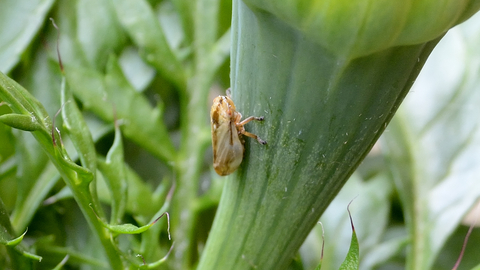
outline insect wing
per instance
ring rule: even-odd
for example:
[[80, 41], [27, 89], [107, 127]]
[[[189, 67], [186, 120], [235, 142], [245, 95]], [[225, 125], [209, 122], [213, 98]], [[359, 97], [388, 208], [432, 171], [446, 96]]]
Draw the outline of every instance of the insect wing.
[[211, 123], [212, 139], [214, 162], [214, 168], [217, 173], [222, 176], [227, 175], [235, 171], [242, 162], [244, 149], [243, 144], [240, 140], [235, 122], [241, 115], [236, 112], [235, 107], [232, 100], [225, 96], [219, 96], [214, 100], [211, 112]]
[[227, 175], [233, 172], [238, 168], [241, 163], [243, 159], [243, 155], [244, 149], [242, 142], [240, 140], [234, 123], [225, 123], [217, 128], [216, 136], [216, 140], [213, 141], [214, 153], [214, 168], [217, 173], [222, 176]]

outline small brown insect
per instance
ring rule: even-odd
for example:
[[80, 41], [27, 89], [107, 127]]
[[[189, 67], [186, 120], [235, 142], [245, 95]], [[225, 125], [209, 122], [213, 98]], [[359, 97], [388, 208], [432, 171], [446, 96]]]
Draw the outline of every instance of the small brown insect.
[[211, 108], [211, 125], [214, 163], [214, 168], [217, 173], [222, 176], [230, 174], [236, 170], [242, 162], [244, 153], [244, 142], [241, 135], [244, 135], [255, 139], [261, 144], [265, 145], [266, 141], [262, 140], [256, 135], [248, 132], [244, 129], [244, 125], [253, 120], [262, 121], [265, 117], [257, 117], [251, 116], [241, 121], [242, 115], [236, 111], [236, 108], [230, 96], [230, 89], [227, 89], [227, 96], [219, 96], [213, 100], [213, 104]]

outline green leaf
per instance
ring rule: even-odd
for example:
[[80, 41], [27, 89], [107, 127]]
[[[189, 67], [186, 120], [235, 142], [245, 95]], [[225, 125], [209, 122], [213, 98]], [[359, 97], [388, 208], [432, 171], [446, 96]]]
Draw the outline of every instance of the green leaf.
[[144, 62], [138, 54], [138, 51], [133, 47], [126, 47], [122, 52], [119, 58], [119, 64], [121, 68], [129, 82], [138, 92], [143, 92], [150, 85], [152, 81], [155, 77], [156, 73], [155, 69]]
[[33, 131], [40, 130], [42, 127], [36, 120], [35, 118], [30, 116], [19, 114], [5, 114], [0, 116], [0, 122], [1, 122], [11, 127], [25, 131]]
[[123, 224], [119, 225], [108, 225], [107, 228], [113, 232], [119, 234], [137, 234], [141, 233], [145, 231], [153, 225], [154, 224], [150, 224], [140, 227], [136, 226], [132, 224]]
[[5, 244], [13, 238], [12, 235], [15, 235], [12, 225], [11, 225], [9, 216], [4, 204], [3, 200], [0, 198], [0, 243]]
[[[22, 175], [26, 178], [33, 182], [31, 188], [27, 189], [23, 192], [18, 194], [17, 204], [11, 216], [13, 226], [18, 231], [24, 230], [42, 203], [49, 204], [53, 203], [57, 200], [64, 198], [63, 196], [72, 197], [72, 192], [68, 187], [64, 187], [61, 191], [44, 202], [48, 194], [61, 178], [58, 171], [52, 163], [47, 163], [45, 167], [38, 168], [42, 170], [33, 169], [38, 167], [34, 161], [40, 161], [42, 157], [30, 152], [34, 149], [39, 148], [35, 142], [29, 142], [32, 140], [27, 140], [28, 136], [21, 136], [19, 132], [17, 139], [22, 141], [17, 144], [22, 148], [17, 147], [19, 155], [18, 159], [24, 161], [19, 163], [19, 167], [24, 167]], [[104, 124], [95, 124], [90, 117], [89, 123], [93, 125], [95, 133], [94, 141], [98, 141], [99, 137], [103, 136], [105, 132], [110, 132], [110, 129]], [[26, 184], [21, 184], [21, 190], [25, 189]], [[77, 157], [75, 153], [71, 156], [76, 161]], [[38, 176], [36, 179], [31, 175]], [[67, 194], [61, 192], [65, 190]]]
[[91, 179], [92, 183], [89, 187], [92, 201], [100, 215], [102, 215], [100, 203], [98, 199], [96, 188], [97, 188], [96, 179], [97, 164], [96, 153], [93, 139], [86, 122], [76, 103], [70, 90], [66, 83], [65, 77], [62, 77], [61, 94], [61, 98], [63, 106], [62, 115], [64, 122], [64, 126], [77, 152], [82, 165], [91, 173]]
[[89, 170], [74, 163], [69, 157], [57, 132], [53, 133], [52, 124], [45, 109], [39, 101], [33, 97], [30, 93], [17, 83], [0, 72], [0, 98], [9, 104], [14, 113], [31, 114], [36, 117], [42, 125], [42, 130], [32, 132], [35, 138], [54, 164], [68, 186], [72, 189], [74, 197], [84, 214], [92, 229], [98, 236], [113, 268], [120, 268], [122, 264], [118, 254], [111, 243], [93, 214], [89, 209], [89, 204], [93, 201], [89, 189], [89, 184], [93, 179], [93, 174]]
[[62, 189], [52, 196], [48, 197], [44, 202], [43, 204], [46, 205], [48, 205], [56, 203], [61, 200], [73, 198], [73, 194], [71, 190], [68, 186], [66, 186], [62, 188]]
[[[192, 55], [192, 48], [188, 47], [184, 48], [185, 42], [185, 36], [184, 29], [180, 23], [180, 17], [188, 14], [179, 13], [175, 8], [174, 5], [171, 1], [162, 1], [154, 6], [157, 19], [158, 20], [163, 31], [167, 42], [170, 48], [176, 50], [176, 54], [180, 61], [184, 61], [188, 57]], [[192, 28], [195, 24], [189, 26]]]
[[68, 253], [61, 262], [55, 266], [56, 267], [52, 269], [54, 270], [61, 270], [62, 268], [67, 262], [69, 258], [69, 257]]
[[175, 151], [165, 125], [162, 119], [163, 112], [158, 108], [152, 108], [145, 97], [139, 93], [129, 84], [119, 66], [116, 58], [112, 55], [107, 66], [107, 72], [105, 79], [107, 97], [115, 104], [118, 117], [124, 119], [124, 123], [121, 126], [125, 136], [138, 143], [156, 155], [161, 157], [165, 157], [169, 160], [174, 160], [175, 155]]
[[[36, 142], [32, 136], [23, 132], [17, 132], [14, 145], [16, 149], [15, 157], [17, 162], [17, 201], [16, 206], [12, 214], [12, 221], [16, 229], [20, 231], [24, 231], [28, 223], [39, 204], [53, 184], [44, 181], [43, 175], [48, 159], [43, 147]], [[38, 126], [33, 133], [37, 140], [41, 140], [48, 146], [52, 146], [50, 133], [51, 127], [51, 123], [48, 114], [43, 106], [27, 91], [17, 83], [1, 73], [0, 74], [0, 98], [6, 102], [14, 113], [19, 114], [36, 119], [36, 124]], [[38, 176], [42, 176], [41, 180]]]
[[126, 36], [117, 18], [113, 1], [82, 0], [77, 2], [75, 7], [76, 23], [76, 38], [84, 53], [90, 67], [93, 67], [98, 70], [103, 70], [106, 63], [111, 53], [117, 51], [125, 45], [126, 40]]
[[3, 242], [3, 240], [0, 240], [0, 243], [4, 244], [8, 246], [15, 246], [19, 244], [23, 239], [24, 235], [28, 232], [26, 230], [23, 234], [16, 238], [11, 240], [7, 240], [6, 242]]
[[169, 218], [167, 212], [165, 212], [157, 218], [152, 222], [146, 225], [139, 227], [135, 225], [131, 224], [119, 224], [121, 225], [113, 224], [108, 224], [103, 221], [99, 218], [99, 220], [103, 225], [104, 227], [108, 229], [115, 234], [139, 234], [146, 231], [147, 230], [152, 226], [162, 217], [166, 214], [167, 214], [167, 218]]
[[112, 197], [111, 204], [112, 209], [110, 223], [115, 224], [119, 223], [123, 216], [127, 202], [127, 190], [128, 186], [127, 184], [124, 160], [124, 151], [121, 132], [118, 126], [116, 124], [115, 131], [115, 137], [114, 142], [107, 155], [105, 162], [100, 162], [99, 167], [102, 173], [105, 177], [105, 182], [106, 182]]
[[141, 49], [141, 53], [146, 61], [153, 66], [165, 76], [181, 88], [185, 88], [186, 82], [184, 71], [175, 53], [168, 43], [163, 30], [148, 2], [144, 0], [116, 0], [113, 1], [118, 18], [136, 45]]
[[2, 33], [0, 37], [0, 72], [9, 73], [12, 69], [20, 60], [21, 56], [30, 44], [39, 30], [42, 26], [46, 16], [55, 0], [17, 0], [15, 1], [2, 1], [0, 12], [0, 33]]
[[195, 5], [192, 5], [192, 2], [188, 0], [174, 0], [172, 1], [171, 1], [180, 15], [181, 23], [182, 28], [185, 35], [186, 40], [190, 42], [194, 39], [193, 34], [194, 36], [194, 28], [195, 26], [193, 22], [194, 11]]
[[350, 247], [346, 257], [339, 269], [342, 270], [355, 270], [359, 269], [359, 245], [353, 222], [351, 215], [350, 210], [348, 210], [349, 214], [350, 222], [351, 223], [352, 235]]
[[48, 133], [51, 127], [50, 123], [50, 119], [48, 114], [42, 104], [29, 93], [29, 92], [16, 82], [1, 72], [0, 73], [0, 98], [9, 105], [13, 112], [13, 113], [25, 115], [34, 118], [37, 123], [42, 127], [42, 132]]
[[24, 251], [23, 250], [22, 255], [25, 257], [36, 261], [41, 262], [43, 258], [42, 257], [30, 252]]
[[480, 150], [480, 122], [477, 116], [480, 115], [480, 97], [479, 84], [480, 54], [476, 48], [480, 39], [480, 16], [474, 16], [470, 21], [450, 31], [432, 54], [410, 94], [389, 127], [389, 132], [385, 134], [385, 152], [389, 159], [392, 172], [402, 203], [406, 224], [411, 241], [407, 255], [407, 269], [431, 269], [442, 247], [470, 208], [474, 205], [480, 195], [478, 179], [480, 165], [478, 157]]
[[[342, 262], [351, 242], [352, 236], [351, 226], [348, 226], [349, 218], [348, 214], [345, 210], [345, 206], [355, 197], [355, 203], [351, 205], [351, 209], [355, 212], [358, 217], [356, 223], [358, 241], [362, 243], [362, 250], [360, 259], [361, 267], [368, 269], [375, 263], [371, 259], [380, 258], [386, 260], [397, 254], [402, 250], [399, 248], [388, 248], [392, 251], [387, 253], [385, 247], [381, 250], [377, 250], [377, 246], [390, 243], [384, 240], [390, 215], [390, 199], [393, 189], [393, 185], [391, 179], [380, 173], [369, 179], [361, 179], [359, 173], [354, 173], [323, 214], [320, 220], [325, 231], [325, 240], [322, 265], [325, 269], [338, 269]], [[316, 225], [303, 244], [299, 251], [306, 269], [311, 269], [315, 267], [321, 259], [323, 236], [323, 231], [320, 225]], [[401, 239], [403, 244], [399, 247], [405, 247], [405, 235]]]
[[[64, 260], [68, 255], [68, 261], [73, 262], [80, 263], [83, 265], [88, 265], [95, 266], [101, 269], [108, 269], [109, 267], [107, 263], [103, 260], [101, 260], [95, 256], [95, 252], [99, 253], [98, 252], [98, 245], [88, 246], [89, 250], [87, 251], [83, 250], [84, 251], [79, 251], [71, 247], [60, 247], [54, 245], [48, 241], [40, 244], [39, 248], [46, 252], [56, 254], [63, 256], [63, 260], [57, 265], [61, 265]], [[93, 251], [92, 253], [88, 251]]]
[[[123, 123], [120, 127], [126, 137], [137, 143], [156, 156], [165, 160], [175, 160], [175, 150], [162, 120], [161, 110], [152, 108], [148, 101], [142, 94], [137, 92], [127, 81], [122, 72], [115, 57], [112, 56], [109, 61], [108, 68], [108, 72], [105, 76], [91, 69], [78, 68], [71, 66], [65, 65], [67, 81], [76, 97], [80, 99], [86, 109], [91, 110], [105, 121], [111, 122], [115, 121], [114, 112], [116, 112], [118, 119], [124, 119]], [[105, 106], [113, 103], [115, 106]]]
[[[29, 252], [26, 249], [20, 242], [24, 239], [23, 238], [27, 231], [18, 237], [13, 239], [12, 235], [14, 235], [13, 229], [2, 199], [0, 197], [0, 244], [6, 245], [8, 249], [15, 251], [15, 254], [10, 255], [18, 258], [11, 260], [20, 260], [20, 264], [24, 263], [25, 259], [23, 258], [27, 258], [39, 261], [41, 261], [42, 257]], [[19, 259], [17, 254], [21, 254], [21, 257]]]
[[0, 177], [3, 179], [7, 179], [8, 175], [10, 175], [16, 169], [16, 165], [14, 160], [13, 157], [8, 157], [10, 158], [3, 160], [2, 158], [0, 165]]
[[205, 1], [200, 1], [195, 5], [194, 20], [194, 25], [197, 29], [201, 29], [204, 31], [195, 31], [195, 41], [194, 46], [196, 51], [196, 55], [200, 57], [208, 52], [209, 49], [213, 47], [213, 43], [216, 39], [218, 34], [218, 20], [219, 0], [209, 0]]
[[449, 0], [440, 2], [433, 0], [418, 0], [414, 1], [394, 0], [388, 0], [369, 2], [361, 1], [341, 0], [333, 2], [327, 1], [293, 0], [288, 0], [280, 2], [263, 0], [244, 0], [253, 9], [259, 9], [272, 14], [293, 28], [300, 30], [306, 37], [342, 58], [351, 59], [367, 55], [397, 46], [408, 46], [414, 44], [424, 43], [441, 36], [450, 28], [463, 21], [480, 9], [480, 2], [476, 0]]
[[[248, 131], [260, 136], [269, 143], [266, 147], [246, 138], [244, 161], [236, 173], [227, 178], [218, 210], [198, 269], [248, 269], [253, 265], [260, 269], [285, 269], [293, 256], [328, 205], [369, 151], [385, 128], [403, 99], [438, 39], [422, 44], [394, 47], [364, 57], [349, 60], [337, 55], [307, 35], [270, 13], [250, 8], [239, 0], [234, 2], [232, 32], [231, 76], [233, 100], [238, 111], [245, 116], [264, 116], [266, 121], [247, 125]], [[271, 248], [269, 254], [262, 251], [267, 247]]]
[[93, 139], [85, 120], [82, 115], [68, 87], [65, 83], [65, 78], [62, 82], [62, 88], [61, 97], [63, 106], [62, 115], [64, 122], [64, 127], [73, 143], [78, 153], [78, 156], [82, 165], [90, 170], [95, 175], [97, 167], [96, 160], [96, 153]]
[[[0, 144], [0, 178], [9, 175], [13, 169], [15, 165], [12, 157], [14, 153], [14, 145], [8, 143]], [[12, 129], [5, 125], [0, 125], [0, 141], [8, 142], [13, 140], [13, 136]], [[0, 100], [0, 114], [11, 112], [6, 106], [2, 106], [2, 102]]]
[[160, 259], [155, 262], [150, 263], [146, 264], [144, 261], [144, 264], [138, 265], [139, 269], [155, 269], [164, 263], [165, 263], [169, 255], [173, 249], [174, 248], [174, 244], [173, 243], [170, 249], [166, 255], [162, 258]]
[[[165, 221], [163, 223], [157, 226], [153, 227], [149, 230], [145, 232], [141, 235], [141, 249], [138, 251], [147, 259], [154, 259], [158, 257], [158, 255], [151, 251], [162, 249], [161, 246], [162, 243], [154, 239], [159, 239], [161, 231], [165, 229]], [[169, 209], [174, 187], [171, 187], [168, 193], [162, 206], [158, 210], [152, 217], [149, 223], [156, 222], [156, 221], [155, 217], [160, 215], [160, 217], [167, 213], [166, 227], [168, 235], [168, 239], [171, 240], [169, 215], [166, 211]], [[169, 255], [167, 254], [164, 258], [152, 264], [162, 263], [165, 258]], [[170, 249], [170, 252], [173, 248], [173, 243]]]
[[[147, 183], [134, 171], [126, 165], [125, 170], [128, 189], [127, 196], [126, 212], [148, 217], [152, 216], [161, 205], [163, 197], [161, 199], [153, 193], [149, 184]], [[110, 189], [105, 182], [107, 181], [101, 176], [99, 179], [99, 185], [98, 189], [100, 198], [104, 201], [109, 202], [111, 201], [111, 196]], [[100, 158], [99, 159], [100, 164], [105, 163], [105, 161]]]
[[378, 266], [388, 263], [395, 259], [400, 254], [402, 254], [409, 243], [409, 239], [405, 234], [404, 230], [393, 229], [386, 233], [388, 238], [388, 232], [390, 235], [399, 235], [380, 243], [371, 249], [367, 254], [361, 255], [361, 268], [365, 267], [365, 269], [373, 269]]

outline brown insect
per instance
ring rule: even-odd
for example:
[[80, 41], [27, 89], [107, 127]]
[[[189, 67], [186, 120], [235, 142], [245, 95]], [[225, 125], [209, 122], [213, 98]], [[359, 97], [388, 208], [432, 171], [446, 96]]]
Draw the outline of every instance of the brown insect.
[[256, 135], [246, 131], [244, 125], [253, 120], [263, 121], [265, 117], [257, 117], [251, 116], [241, 121], [242, 115], [237, 111], [234, 103], [230, 96], [230, 89], [227, 89], [227, 96], [219, 96], [213, 100], [213, 104], [211, 108], [211, 125], [214, 163], [214, 168], [217, 173], [222, 176], [230, 174], [236, 170], [242, 162], [244, 153], [244, 142], [241, 135], [244, 135], [255, 139], [261, 144], [265, 145], [267, 142], [263, 140]]

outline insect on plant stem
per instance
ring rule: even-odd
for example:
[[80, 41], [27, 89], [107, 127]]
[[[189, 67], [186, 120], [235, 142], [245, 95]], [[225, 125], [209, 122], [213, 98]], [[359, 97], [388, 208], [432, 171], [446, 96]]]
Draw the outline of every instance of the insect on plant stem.
[[242, 135], [256, 139], [261, 145], [266, 145], [267, 143], [255, 134], [246, 131], [243, 125], [245, 125], [253, 120], [259, 121], [263, 121], [265, 117], [259, 117], [251, 116], [241, 121], [242, 115], [237, 111], [234, 103], [230, 95], [230, 89], [227, 89], [227, 96], [219, 96], [213, 100], [213, 104], [211, 108], [211, 125], [213, 152], [214, 166], [215, 171], [220, 175], [223, 176], [233, 173], [239, 166], [243, 160], [244, 152], [244, 141]]

